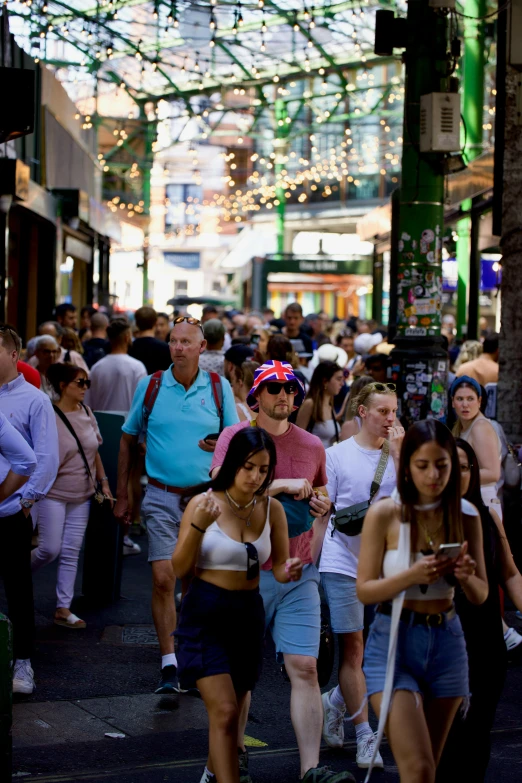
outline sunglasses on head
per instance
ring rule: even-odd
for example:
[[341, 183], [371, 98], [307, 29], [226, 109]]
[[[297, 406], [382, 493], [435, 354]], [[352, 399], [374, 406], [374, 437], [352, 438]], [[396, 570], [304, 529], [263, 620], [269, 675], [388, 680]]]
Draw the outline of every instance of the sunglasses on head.
[[293, 394], [297, 394], [298, 390], [298, 386], [297, 382], [293, 381], [289, 381], [284, 383], [274, 382], [267, 382], [264, 387], [270, 395], [276, 395], [280, 394], [282, 388], [284, 388], [285, 393], [290, 395]]
[[247, 554], [247, 571], [246, 576], [247, 580], [252, 580], [258, 577], [260, 572], [259, 557], [258, 552], [255, 546], [250, 542], [245, 542], [245, 546]]
[[380, 392], [391, 391], [396, 392], [396, 385], [392, 383], [386, 383], [374, 382], [368, 385], [372, 387], [375, 391]]
[[203, 331], [203, 329], [201, 321], [193, 317], [189, 316], [178, 316], [173, 320], [173, 325], [176, 325], [185, 321], [191, 325], [197, 326]]
[[86, 378], [79, 378], [72, 381], [75, 383], [82, 389], [84, 388], [89, 389], [91, 386], [91, 380]]

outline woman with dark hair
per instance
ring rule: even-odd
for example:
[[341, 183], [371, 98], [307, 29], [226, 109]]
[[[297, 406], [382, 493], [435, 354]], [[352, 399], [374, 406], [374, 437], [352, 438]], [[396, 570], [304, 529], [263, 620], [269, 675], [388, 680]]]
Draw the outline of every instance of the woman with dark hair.
[[334, 398], [340, 391], [345, 382], [342, 368], [333, 361], [323, 361], [318, 364], [313, 373], [308, 393], [299, 410], [296, 421], [296, 425], [319, 437], [325, 448], [328, 448], [339, 441], [340, 427], [338, 420], [342, 414], [336, 415], [334, 407]]
[[480, 469], [476, 455], [470, 444], [458, 438], [457, 447], [461, 472], [461, 489], [463, 497], [475, 505], [479, 512], [482, 525], [485, 564], [490, 589], [487, 600], [479, 606], [468, 603], [460, 588], [456, 590], [455, 599], [456, 608], [462, 623], [468, 654], [471, 698], [469, 710], [465, 720], [457, 718], [454, 722], [437, 773], [437, 780], [441, 783], [455, 783], [467, 780], [479, 783], [484, 780], [490, 756], [490, 734], [506, 677], [507, 663], [499, 590], [499, 586], [505, 590], [517, 608], [522, 608], [522, 576], [516, 567], [502, 523], [495, 511], [485, 505], [481, 498]]
[[497, 485], [501, 476], [501, 445], [500, 440], [490, 421], [482, 414], [480, 408], [482, 400], [481, 388], [478, 382], [469, 376], [463, 375], [455, 380], [450, 389], [450, 395], [457, 420], [452, 430], [454, 436], [469, 442], [477, 455], [480, 472], [481, 494], [484, 503], [495, 510], [498, 516], [502, 519], [502, 509], [498, 494]]
[[364, 672], [370, 701], [379, 718], [379, 741], [385, 729], [403, 783], [434, 783], [437, 766], [450, 728], [460, 706], [469, 696], [467, 653], [463, 631], [453, 603], [455, 579], [469, 602], [482, 605], [488, 594], [481, 529], [476, 508], [460, 497], [460, 465], [455, 441], [446, 426], [434, 419], [415, 423], [405, 435], [401, 451], [397, 491], [369, 508], [363, 527], [357, 583], [358, 598], [365, 604], [378, 604], [365, 649]]
[[[71, 629], [83, 629], [87, 624], [69, 610], [73, 597], [79, 556], [89, 516], [91, 500], [96, 488], [95, 481], [100, 482], [103, 494], [110, 499], [110, 490], [98, 449], [102, 441], [96, 420], [91, 410], [83, 404], [85, 392], [91, 386], [84, 370], [70, 363], [54, 363], [47, 369], [47, 378], [52, 386], [58, 400], [54, 406], [57, 426], [60, 462], [56, 479], [47, 496], [38, 503], [38, 547], [31, 552], [32, 571], [59, 558], [57, 577], [57, 606], [54, 618], [54, 623]], [[88, 465], [88, 469], [79, 449], [74, 433], [80, 442]]]
[[297, 558], [289, 558], [287, 521], [281, 503], [265, 494], [275, 474], [276, 454], [274, 442], [266, 431], [257, 427], [248, 427], [237, 432], [231, 440], [220, 471], [212, 481], [196, 488], [181, 521], [178, 540], [172, 559], [175, 575], [182, 579], [196, 572], [181, 607], [178, 631], [178, 672], [184, 687], [198, 687], [205, 704], [209, 718], [209, 757], [203, 780], [207, 783], [218, 779], [220, 783], [240, 783], [237, 742], [238, 720], [244, 701], [259, 677], [263, 644], [265, 616], [259, 589], [260, 566], [272, 557], [274, 575], [281, 584], [300, 580], [303, 563]]

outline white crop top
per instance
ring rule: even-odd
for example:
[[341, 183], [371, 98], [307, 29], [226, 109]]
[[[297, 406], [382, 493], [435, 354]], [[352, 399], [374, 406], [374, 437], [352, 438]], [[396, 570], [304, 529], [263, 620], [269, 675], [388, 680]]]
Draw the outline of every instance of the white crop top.
[[[430, 600], [453, 599], [454, 595], [454, 589], [443, 576], [436, 582], [429, 585], [427, 590], [423, 593], [420, 588], [420, 585], [415, 585], [407, 589], [405, 595], [405, 600], [425, 601]], [[402, 549], [401, 544], [403, 536], [410, 535], [410, 524], [401, 523], [400, 527], [398, 548], [387, 550], [384, 556], [382, 571], [384, 579], [396, 575], [404, 570], [399, 561], [399, 553]], [[466, 500], [462, 498], [461, 503], [462, 512], [471, 516], [476, 516], [476, 509]], [[410, 565], [425, 556], [420, 552], [410, 554]], [[392, 493], [392, 498], [398, 505], [401, 502], [397, 490]]]
[[[206, 530], [202, 538], [197, 565], [197, 568], [204, 570], [247, 571], [248, 559], [245, 543], [234, 540], [221, 530], [218, 524], [215, 520]], [[269, 559], [271, 552], [270, 521], [270, 498], [268, 496], [266, 521], [262, 532], [258, 539], [252, 542], [258, 552], [259, 564], [262, 565]]]

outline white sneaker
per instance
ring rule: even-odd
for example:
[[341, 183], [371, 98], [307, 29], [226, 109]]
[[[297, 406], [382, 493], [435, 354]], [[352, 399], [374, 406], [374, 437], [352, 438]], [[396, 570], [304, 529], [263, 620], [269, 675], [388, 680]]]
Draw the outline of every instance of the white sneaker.
[[216, 779], [215, 775], [211, 773], [205, 768], [203, 775], [200, 781], [200, 783], [216, 783]]
[[522, 636], [513, 628], [509, 628], [504, 637], [505, 642], [507, 651], [511, 651], [517, 647], [522, 643]]
[[124, 536], [123, 547], [123, 556], [129, 555], [133, 555], [141, 553], [141, 547], [136, 543], [128, 536]]
[[31, 694], [35, 688], [34, 673], [29, 660], [16, 660], [14, 664], [13, 681], [13, 693]]
[[[375, 747], [376, 737], [373, 733], [367, 735], [357, 743], [356, 762], [359, 767], [365, 769], [369, 768]], [[378, 752], [375, 759], [374, 768], [384, 768], [383, 760], [379, 752]]]
[[322, 694], [323, 712], [323, 726], [322, 735], [327, 745], [332, 748], [342, 748], [344, 741], [344, 719], [346, 708], [340, 710], [330, 703], [330, 695], [333, 690]]

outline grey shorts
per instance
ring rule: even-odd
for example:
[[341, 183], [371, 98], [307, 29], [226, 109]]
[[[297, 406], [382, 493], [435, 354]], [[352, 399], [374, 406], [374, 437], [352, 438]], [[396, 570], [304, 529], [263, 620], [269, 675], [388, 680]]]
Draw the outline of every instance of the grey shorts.
[[153, 486], [149, 484], [146, 489], [145, 496], [142, 503], [142, 516], [147, 528], [149, 546], [148, 561], [171, 560], [177, 542], [181, 518], [183, 514], [182, 503], [182, 497]]

